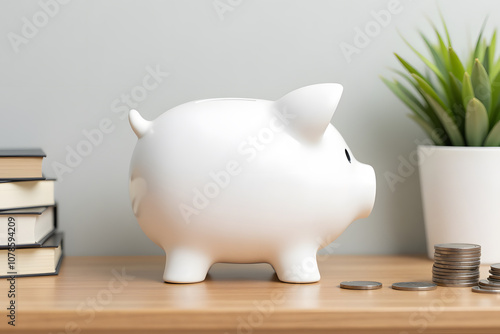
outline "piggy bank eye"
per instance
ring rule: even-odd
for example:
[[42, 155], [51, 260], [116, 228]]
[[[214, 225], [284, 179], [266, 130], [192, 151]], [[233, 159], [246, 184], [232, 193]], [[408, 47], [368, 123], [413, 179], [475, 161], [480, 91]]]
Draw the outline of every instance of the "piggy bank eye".
[[346, 150], [348, 149], [345, 149], [345, 153], [346, 157], [349, 162], [350, 164], [351, 162], [351, 158], [348, 151]]

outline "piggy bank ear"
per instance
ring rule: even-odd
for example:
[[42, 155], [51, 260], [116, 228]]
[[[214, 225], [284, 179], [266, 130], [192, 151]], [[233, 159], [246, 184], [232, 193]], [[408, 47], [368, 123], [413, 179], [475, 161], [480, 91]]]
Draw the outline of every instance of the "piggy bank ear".
[[150, 129], [152, 125], [153, 122], [146, 120], [141, 116], [137, 110], [132, 109], [129, 113], [129, 121], [132, 128], [132, 129], [139, 139], [145, 135]]
[[293, 132], [310, 140], [314, 141], [320, 139], [323, 135], [333, 115], [340, 100], [343, 89], [342, 85], [334, 83], [326, 83], [307, 86], [293, 91], [287, 94], [275, 102], [278, 112], [282, 114], [282, 118], [288, 119], [287, 125]]

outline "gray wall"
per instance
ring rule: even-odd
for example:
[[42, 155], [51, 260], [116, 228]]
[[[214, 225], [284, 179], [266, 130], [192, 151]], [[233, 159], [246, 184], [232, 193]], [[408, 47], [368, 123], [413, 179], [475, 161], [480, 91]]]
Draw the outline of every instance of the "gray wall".
[[[136, 139], [123, 116], [127, 95], [147, 119], [153, 119], [171, 107], [195, 99], [229, 96], [276, 99], [291, 90], [309, 84], [324, 82], [338, 82], [344, 84], [344, 94], [332, 122], [342, 134], [359, 160], [371, 164], [377, 173], [378, 192], [375, 208], [370, 217], [353, 223], [329, 250], [340, 253], [421, 253], [425, 251], [425, 238], [417, 173], [410, 170], [404, 182], [397, 183], [393, 192], [384, 178], [388, 171], [397, 174], [401, 159], [408, 161], [418, 142], [426, 137], [405, 115], [407, 111], [380, 81], [379, 75], [390, 75], [388, 68], [397, 65], [392, 53], [396, 51], [415, 60], [398, 35], [398, 30], [413, 43], [422, 48], [416, 29], [429, 30], [425, 15], [437, 21], [437, 2], [401, 0], [385, 26], [377, 31], [371, 11], [379, 11], [395, 4], [391, 1], [273, 0], [190, 0], [162, 1], [102, 0], [74, 1], [54, 6], [55, 0], [29, 1], [1, 1], [0, 5], [0, 86], [0, 147], [40, 146], [49, 154], [44, 164], [45, 173], [55, 175], [54, 166], [66, 166], [56, 186], [56, 197], [60, 207], [60, 227], [66, 234], [67, 255], [137, 255], [162, 253], [141, 231], [131, 211], [128, 195], [128, 164]], [[490, 14], [490, 29], [499, 18], [500, 3], [493, 1], [446, 0], [439, 2], [461, 55], [476, 35], [484, 16]], [[373, 37], [347, 58], [341, 50], [341, 45], [355, 45], [356, 28], [373, 27]], [[84, 147], [85, 133], [100, 127], [109, 130], [91, 148]], [[79, 148], [90, 152], [80, 160], [66, 161], [68, 152]], [[156, 68], [169, 75], [161, 74], [144, 86], [143, 79]], [[43, 6], [52, 16], [41, 13]], [[38, 28], [25, 21], [38, 23]], [[213, 3], [220, 5], [218, 13]]]

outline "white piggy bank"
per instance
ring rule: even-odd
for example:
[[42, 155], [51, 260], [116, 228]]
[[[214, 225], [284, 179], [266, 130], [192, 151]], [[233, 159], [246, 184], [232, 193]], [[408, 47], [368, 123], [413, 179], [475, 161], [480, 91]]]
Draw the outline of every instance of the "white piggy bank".
[[188, 283], [203, 281], [211, 265], [217, 262], [246, 263], [266, 262], [272, 264], [280, 281], [302, 283], [319, 281], [320, 275], [316, 260], [317, 249], [327, 245], [339, 236], [353, 220], [369, 216], [374, 204], [376, 187], [374, 171], [371, 166], [360, 163], [356, 160], [338, 131], [329, 123], [341, 97], [342, 86], [338, 84], [318, 84], [297, 89], [276, 101], [240, 98], [209, 99], [185, 103], [166, 112], [153, 121], [144, 120], [135, 109], [129, 112], [129, 120], [138, 140], [131, 162], [130, 189], [133, 210], [144, 233], [167, 253], [167, 259], [163, 278], [165, 282]]

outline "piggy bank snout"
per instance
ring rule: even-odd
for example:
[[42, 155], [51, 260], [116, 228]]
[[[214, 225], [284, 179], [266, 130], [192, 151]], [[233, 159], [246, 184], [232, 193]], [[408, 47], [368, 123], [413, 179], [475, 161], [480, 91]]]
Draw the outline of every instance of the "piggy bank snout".
[[360, 209], [359, 213], [356, 219], [365, 218], [369, 216], [374, 206], [375, 199], [376, 193], [376, 178], [374, 170], [370, 165], [360, 163], [357, 178], [357, 189], [358, 187], [357, 196], [359, 199]]

